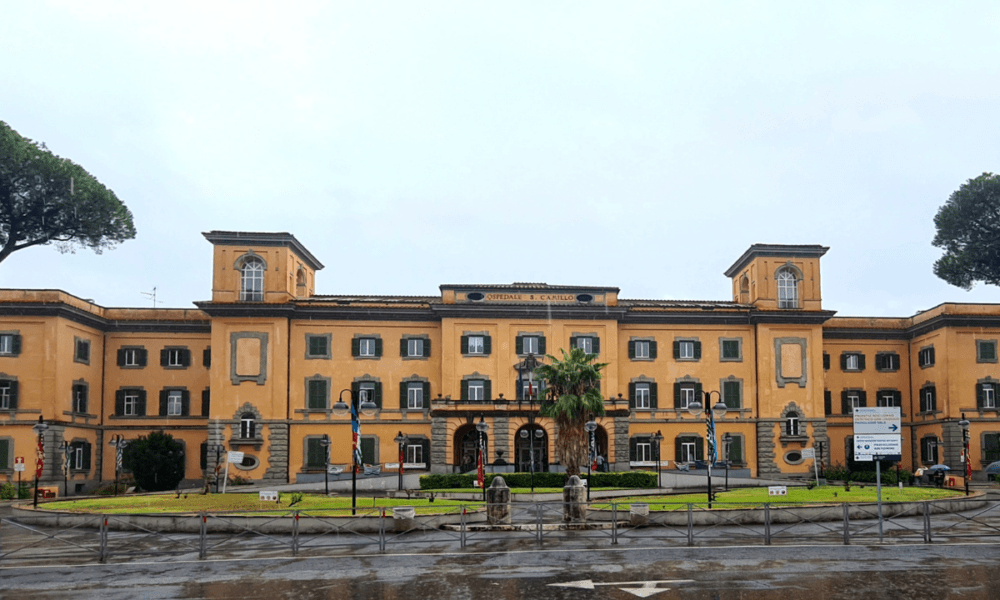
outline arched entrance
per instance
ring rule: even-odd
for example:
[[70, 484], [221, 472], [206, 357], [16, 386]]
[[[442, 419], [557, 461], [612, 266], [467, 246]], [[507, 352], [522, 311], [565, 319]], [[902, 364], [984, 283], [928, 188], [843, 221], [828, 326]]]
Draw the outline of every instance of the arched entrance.
[[534, 472], [547, 472], [549, 467], [548, 462], [548, 438], [544, 428], [537, 424], [528, 424], [521, 427], [515, 434], [515, 447], [516, 467], [518, 472], [531, 472], [532, 459], [534, 459]]
[[[453, 450], [453, 457], [457, 471], [463, 473], [477, 470], [477, 451], [480, 434], [473, 424], [467, 424], [458, 428], [455, 433], [453, 440], [454, 445]], [[488, 448], [488, 433], [483, 433], [484, 445]]]
[[[597, 470], [610, 470], [610, 466], [609, 462], [611, 459], [609, 452], [608, 437], [607, 432], [600, 424], [594, 432], [595, 460], [597, 464]], [[600, 457], [599, 461], [596, 457]]]

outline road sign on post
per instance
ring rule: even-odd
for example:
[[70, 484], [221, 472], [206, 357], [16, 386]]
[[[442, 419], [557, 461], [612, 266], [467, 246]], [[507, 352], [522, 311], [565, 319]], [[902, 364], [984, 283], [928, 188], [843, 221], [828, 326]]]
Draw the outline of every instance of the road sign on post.
[[854, 422], [854, 461], [869, 461], [902, 454], [901, 441], [901, 426], [900, 409], [896, 407], [856, 407], [853, 412]]

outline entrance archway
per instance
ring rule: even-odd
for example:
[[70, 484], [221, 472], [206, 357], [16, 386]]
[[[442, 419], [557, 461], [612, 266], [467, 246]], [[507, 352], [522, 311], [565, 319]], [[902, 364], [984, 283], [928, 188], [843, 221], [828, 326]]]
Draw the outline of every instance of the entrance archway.
[[[479, 441], [479, 433], [474, 424], [467, 424], [458, 428], [455, 433], [453, 440], [453, 459], [458, 472], [463, 473], [477, 470], [477, 452]], [[488, 433], [483, 434], [484, 443], [488, 449]]]
[[515, 455], [517, 472], [531, 472], [532, 456], [534, 459], [534, 472], [547, 472], [549, 467], [548, 460], [548, 439], [546, 431], [539, 424], [528, 424], [521, 427], [515, 434]]

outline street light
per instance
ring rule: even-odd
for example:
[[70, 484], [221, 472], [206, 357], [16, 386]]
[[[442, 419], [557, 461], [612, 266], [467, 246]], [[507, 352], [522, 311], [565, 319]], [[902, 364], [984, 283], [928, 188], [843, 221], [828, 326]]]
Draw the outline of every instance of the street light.
[[[534, 493], [535, 453], [534, 445], [536, 437], [540, 442], [544, 435], [543, 429], [534, 427], [535, 415], [533, 406], [537, 397], [537, 393], [533, 380], [533, 374], [539, 363], [534, 354], [529, 353], [518, 367], [521, 385], [521, 400], [519, 400], [519, 409], [522, 401], [526, 400], [529, 405], [529, 411], [527, 415], [528, 428], [520, 430], [520, 438], [529, 440], [529, 453], [530, 463], [529, 467], [531, 492]], [[528, 383], [527, 391], [523, 388], [525, 379]]]
[[657, 490], [661, 487], [660, 453], [661, 443], [663, 441], [664, 437], [658, 429], [652, 438], [655, 443], [656, 461]]
[[725, 446], [726, 476], [725, 485], [725, 490], [728, 491], [728, 476], [730, 464], [730, 449], [733, 439], [732, 435], [728, 432], [726, 432], [723, 437], [723, 441]]
[[[368, 394], [356, 394], [350, 389], [343, 389], [337, 401], [333, 406], [333, 413], [338, 416], [343, 416], [350, 412], [352, 425], [352, 459], [353, 463], [352, 472], [352, 515], [356, 515], [357, 497], [356, 477], [358, 468], [362, 463], [360, 444], [360, 422], [359, 413], [368, 416], [374, 415], [378, 408], [376, 404], [368, 399]], [[349, 393], [350, 405], [343, 401], [344, 392]], [[357, 396], [363, 396], [363, 401]]]
[[109, 442], [109, 446], [116, 448], [115, 477], [113, 496], [117, 496], [118, 483], [119, 479], [119, 475], [122, 465], [122, 456], [123, 450], [127, 445], [128, 443], [121, 434], [115, 434]]
[[33, 429], [37, 435], [36, 465], [35, 484], [33, 506], [37, 509], [39, 489], [38, 491], [39, 480], [42, 474], [44, 466], [44, 432], [50, 427], [44, 421], [40, 414], [37, 424], [33, 425]]
[[590, 492], [593, 480], [592, 479], [592, 472], [593, 464], [596, 459], [595, 453], [595, 432], [597, 428], [597, 424], [593, 415], [591, 415], [591, 419], [585, 423], [584, 427], [587, 432], [589, 437], [588, 470], [587, 495], [587, 501], [590, 502]]
[[971, 476], [971, 462], [969, 453], [970, 447], [970, 421], [966, 419], [965, 413], [962, 413], [962, 418], [959, 422], [959, 426], [962, 428], [963, 432], [964, 456], [965, 460], [965, 493], [967, 497], [969, 494], [969, 480]]
[[[727, 407], [721, 399], [721, 393], [717, 391], [704, 391], [705, 406], [709, 405], [712, 393], [718, 395], [719, 399], [717, 403], [713, 405], [710, 411], [706, 411], [707, 436], [709, 445], [709, 452], [707, 470], [707, 487], [708, 508], [712, 509], [712, 492], [711, 475], [712, 465], [717, 461], [717, 450], [715, 438], [715, 418], [722, 419], [727, 411]], [[689, 413], [699, 419], [703, 411], [703, 405], [696, 400], [688, 406]]]
[[394, 439], [394, 441], [398, 444], [399, 452], [398, 484], [398, 491], [403, 491], [403, 485], [404, 455], [405, 447], [408, 443], [408, 437], [400, 431]]
[[328, 481], [330, 458], [330, 448], [331, 442], [328, 434], [324, 434], [319, 442], [324, 449], [324, 454], [325, 458], [324, 465], [324, 473], [325, 495], [329, 497], [329, 488]]
[[485, 477], [486, 450], [484, 440], [484, 436], [489, 427], [485, 422], [484, 416], [481, 416], [481, 420], [476, 426], [479, 436], [479, 455], [478, 476], [482, 487], [484, 504], [487, 501], [486, 492]]
[[[531, 490], [534, 494], [534, 482], [533, 478], [535, 470], [535, 452], [534, 443], [535, 439], [541, 440], [544, 436], [544, 431], [540, 428], [534, 428], [530, 431], [527, 429], [522, 429], [519, 434], [521, 438], [529, 440], [529, 453], [530, 463], [529, 465]], [[528, 420], [529, 426], [533, 426], [534, 420], [534, 415], [529, 415]]]

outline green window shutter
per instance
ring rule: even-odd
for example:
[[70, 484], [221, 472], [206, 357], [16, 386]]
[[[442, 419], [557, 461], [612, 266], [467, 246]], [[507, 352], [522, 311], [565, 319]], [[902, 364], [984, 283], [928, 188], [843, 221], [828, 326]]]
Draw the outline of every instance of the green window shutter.
[[469, 336], [463, 335], [460, 342], [460, 353], [464, 355], [469, 353]]
[[635, 357], [635, 341], [629, 341], [628, 344], [628, 358], [630, 359], [634, 359]]
[[840, 366], [842, 371], [846, 371], [847, 369], [847, 354], [843, 352], [840, 356]]
[[360, 403], [360, 398], [359, 394], [360, 390], [360, 386], [358, 382], [352, 382], [351, 386], [352, 396], [352, 403], [354, 399], [358, 399]]
[[847, 415], [852, 413], [852, 409], [850, 400], [848, 396], [848, 390], [842, 390], [842, 410], [840, 414]]
[[740, 393], [740, 383], [733, 381], [723, 382], [723, 390], [724, 404], [731, 409], [739, 409], [741, 404]]
[[377, 464], [376, 455], [376, 439], [369, 437], [363, 437], [360, 441], [361, 450], [363, 463], [368, 464]]
[[830, 368], [830, 357], [828, 353], [824, 352], [823, 355], [823, 366], [824, 370], [829, 370]]
[[654, 340], [649, 342], [649, 356], [652, 360], [657, 358], [657, 342]]
[[117, 351], [117, 366], [124, 366], [125, 362], [125, 349], [119, 348]]
[[862, 390], [858, 392], [860, 405], [862, 407], [867, 407], [866, 391]]
[[650, 385], [650, 405], [652, 409], [658, 409], [658, 400], [657, 383], [653, 381]]
[[638, 438], [632, 437], [629, 441], [630, 447], [629, 456], [631, 461], [637, 461], [637, 448]]
[[10, 463], [10, 459], [9, 440], [0, 440], [0, 469], [7, 469]]
[[543, 356], [547, 354], [546, 347], [546, 339], [544, 336], [540, 336], [538, 343], [538, 348], [539, 354]]
[[321, 443], [322, 439], [320, 438], [309, 438], [307, 441], [307, 454], [306, 467], [313, 468], [321, 468], [325, 466], [325, 449]]
[[160, 403], [159, 416], [167, 416], [167, 406], [168, 390], [164, 389], [160, 391]]
[[190, 416], [190, 392], [187, 390], [182, 390], [181, 395], [181, 400], [182, 404], [181, 415], [184, 416]]
[[700, 360], [702, 353], [702, 346], [700, 341], [693, 341], [694, 352], [694, 356], [695, 360]]
[[469, 400], [468, 385], [468, 380], [462, 380], [460, 384], [460, 400]]
[[119, 416], [124, 415], [124, 400], [125, 390], [118, 389], [115, 393], [116, 402], [115, 407], [115, 414]]
[[899, 391], [893, 391], [894, 406], [901, 408], [902, 406], [902, 393]]
[[423, 357], [431, 357], [431, 341], [429, 338], [425, 338], [423, 344]]
[[984, 400], [983, 385], [980, 383], [976, 383], [976, 396], [977, 408], [982, 408]]
[[515, 336], [515, 353], [519, 355], [524, 353], [523, 348], [523, 344], [524, 340], [523, 336]]
[[675, 440], [675, 449], [674, 458], [675, 462], [681, 462], [682, 452], [682, 448], [683, 438], [677, 437]]
[[142, 367], [147, 366], [148, 358], [148, 350], [144, 349], [137, 350], [138, 365]]
[[628, 390], [629, 408], [634, 410], [635, 406], [635, 395], [636, 385], [633, 381], [628, 384]]
[[408, 339], [404, 338], [401, 338], [400, 343], [400, 357], [408, 357]]
[[22, 336], [18, 334], [12, 336], [12, 355], [18, 355], [21, 353], [22, 341]]
[[679, 359], [680, 357], [680, 341], [675, 340], [673, 343], [673, 358], [675, 359]]
[[203, 365], [206, 369], [211, 367], [211, 347], [206, 347], [203, 351]]
[[138, 396], [137, 406], [136, 413], [137, 416], [146, 416], [147, 394], [144, 389], [142, 390], [137, 390]]
[[82, 448], [82, 469], [88, 471], [90, 470], [91, 466], [91, 461], [92, 445], [88, 442], [84, 442], [81, 444]]
[[374, 402], [379, 409], [383, 408], [382, 407], [382, 386], [381, 382], [376, 382], [374, 389]]
[[732, 463], [743, 463], [742, 436], [734, 436], [729, 446], [729, 461]]
[[576, 348], [577, 346], [578, 337], [576, 336], [571, 336], [570, 339], [570, 348]]
[[492, 388], [490, 380], [484, 380], [484, 400], [488, 401], [492, 400]]
[[695, 393], [695, 399], [703, 404], [703, 408], [707, 411], [711, 409], [711, 406], [708, 407], [709, 401], [704, 398], [703, 387], [701, 383], [694, 383]]
[[704, 438], [700, 437], [695, 438], [696, 448], [695, 452], [697, 457], [701, 460], [705, 460], [706, 458], [704, 446]]
[[429, 408], [430, 404], [430, 382], [422, 382], [423, 395], [424, 403], [424, 407]]
[[325, 403], [325, 381], [321, 380], [309, 380], [308, 385], [308, 394], [307, 407], [310, 409], [322, 409], [326, 408]]
[[408, 402], [408, 384], [406, 381], [402, 381], [399, 386], [399, 407], [402, 409], [406, 409]]
[[859, 353], [858, 356], [858, 361], [859, 369], [860, 371], [864, 371], [866, 367], [866, 355], [863, 353]]
[[19, 382], [13, 380], [9, 382], [10, 404], [10, 409], [16, 409], [18, 405], [18, 396]]
[[383, 353], [383, 340], [380, 338], [375, 338], [374, 343], [375, 341], [375, 357], [381, 357]]
[[189, 367], [191, 364], [191, 351], [188, 349], [183, 349], [181, 353], [182, 365], [185, 367]]
[[599, 354], [600, 352], [600, 338], [598, 337], [594, 337], [592, 343], [593, 354]]
[[[983, 460], [987, 462], [994, 462], [1000, 459], [1000, 434], [996, 433], [988, 433], [983, 436], [984, 444], [984, 453]], [[1, 460], [0, 464], [3, 464]]]
[[426, 438], [422, 438], [420, 441], [420, 445], [422, 446], [423, 462], [426, 467], [424, 468], [429, 468], [430, 460], [430, 440]]
[[832, 393], [828, 390], [824, 390], [824, 414], [828, 416], [832, 414]]
[[485, 355], [491, 355], [491, 336], [485, 334], [483, 341], [483, 346], [484, 350], [483, 351]]
[[353, 357], [360, 357], [360, 338], [353, 338], [351, 344], [351, 351]]
[[168, 366], [168, 350], [165, 348], [160, 350], [160, 366], [164, 367]]
[[928, 364], [932, 365], [936, 363], [935, 354], [935, 348], [931, 346], [930, 351], [930, 359]]
[[202, 391], [202, 399], [201, 416], [206, 417], [210, 417], [210, 390], [211, 389], [207, 388]]
[[678, 382], [674, 382], [674, 409], [681, 409], [681, 384]]

